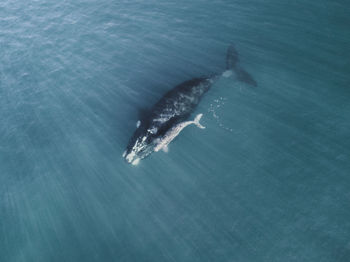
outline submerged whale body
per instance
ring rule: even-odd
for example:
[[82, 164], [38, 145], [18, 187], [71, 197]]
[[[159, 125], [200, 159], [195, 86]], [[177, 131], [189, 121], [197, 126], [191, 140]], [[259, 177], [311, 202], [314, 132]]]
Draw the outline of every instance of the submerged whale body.
[[[195, 78], [184, 82], [178, 85], [164, 95], [151, 109], [142, 119], [137, 122], [137, 128], [130, 140], [123, 156], [127, 162], [136, 165], [142, 159], [154, 152], [158, 144], [167, 133], [170, 130], [180, 123], [186, 121], [199, 103], [204, 94], [209, 90], [215, 79], [218, 75], [210, 77]], [[239, 61], [238, 54], [234, 47], [230, 46], [227, 51], [226, 64], [226, 70], [232, 70], [235, 74], [238, 80], [243, 81], [249, 84], [256, 86], [255, 80], [243, 69], [239, 65]]]

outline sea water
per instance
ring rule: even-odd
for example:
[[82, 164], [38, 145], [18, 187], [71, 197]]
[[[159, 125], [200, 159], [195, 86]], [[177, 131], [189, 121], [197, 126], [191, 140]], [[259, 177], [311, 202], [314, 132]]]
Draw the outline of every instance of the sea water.
[[[350, 91], [349, 86], [350, 6], [347, 1], [213, 0], [172, 1], [52, 0], [3, 0], [0, 4], [0, 262], [91, 261], [228, 261], [350, 261]], [[195, 77], [221, 73], [225, 70], [225, 53], [229, 44], [234, 44], [239, 54], [241, 64], [257, 81], [258, 87], [254, 88], [238, 81], [234, 76], [220, 77], [213, 85], [191, 117], [203, 112], [202, 124], [207, 128], [188, 127], [170, 144], [168, 153], [158, 152], [141, 161], [138, 166], [127, 165], [121, 156], [136, 126], [139, 111], [150, 108], [166, 92], [178, 84]]]

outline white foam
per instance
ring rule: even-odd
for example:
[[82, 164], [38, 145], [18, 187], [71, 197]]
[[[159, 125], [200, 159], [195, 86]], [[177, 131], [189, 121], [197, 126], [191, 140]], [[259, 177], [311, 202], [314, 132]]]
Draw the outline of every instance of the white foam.
[[124, 151], [122, 156], [125, 157], [126, 155], [126, 151]]
[[136, 126], [138, 129], [141, 123], [141, 121], [139, 119], [136, 124]]

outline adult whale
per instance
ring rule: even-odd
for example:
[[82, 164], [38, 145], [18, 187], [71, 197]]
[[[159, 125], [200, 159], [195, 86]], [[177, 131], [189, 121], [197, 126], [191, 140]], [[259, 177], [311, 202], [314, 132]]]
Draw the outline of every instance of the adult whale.
[[[178, 85], [164, 95], [151, 109], [142, 119], [137, 122], [137, 128], [131, 138], [123, 155], [126, 161], [134, 165], [138, 164], [140, 160], [146, 157], [152, 153], [157, 145], [169, 130], [181, 122], [186, 121], [198, 104], [203, 96], [210, 88], [215, 80], [220, 74], [209, 77], [194, 78]], [[257, 83], [241, 66], [240, 67], [238, 53], [232, 44], [228, 49], [226, 59], [226, 70], [223, 75], [229, 75], [233, 72], [238, 80], [245, 82], [256, 87]]]

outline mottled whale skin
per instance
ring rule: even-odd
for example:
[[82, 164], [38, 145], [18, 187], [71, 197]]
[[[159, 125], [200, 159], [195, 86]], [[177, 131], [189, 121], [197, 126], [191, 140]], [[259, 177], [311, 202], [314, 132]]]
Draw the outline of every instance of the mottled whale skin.
[[[163, 136], [172, 128], [182, 122], [187, 120], [201, 100], [204, 95], [211, 87], [218, 75], [210, 77], [193, 78], [178, 85], [166, 93], [137, 124], [137, 128], [129, 141], [127, 148], [123, 155], [126, 161], [134, 165], [138, 164], [140, 160], [151, 154]], [[246, 82], [249, 84], [256, 85], [256, 83], [250, 75], [239, 66], [238, 52], [231, 45], [228, 49], [226, 61], [226, 69], [233, 71], [238, 79]]]
[[144, 158], [152, 153], [157, 141], [165, 135], [168, 130], [179, 123], [187, 120], [187, 119], [198, 104], [203, 96], [210, 88], [212, 84], [212, 80], [209, 78], [194, 78], [177, 86], [168, 92], [155, 104], [146, 117], [140, 120], [139, 126], [130, 140], [125, 153], [124, 156], [127, 162], [137, 164], [139, 160]]

